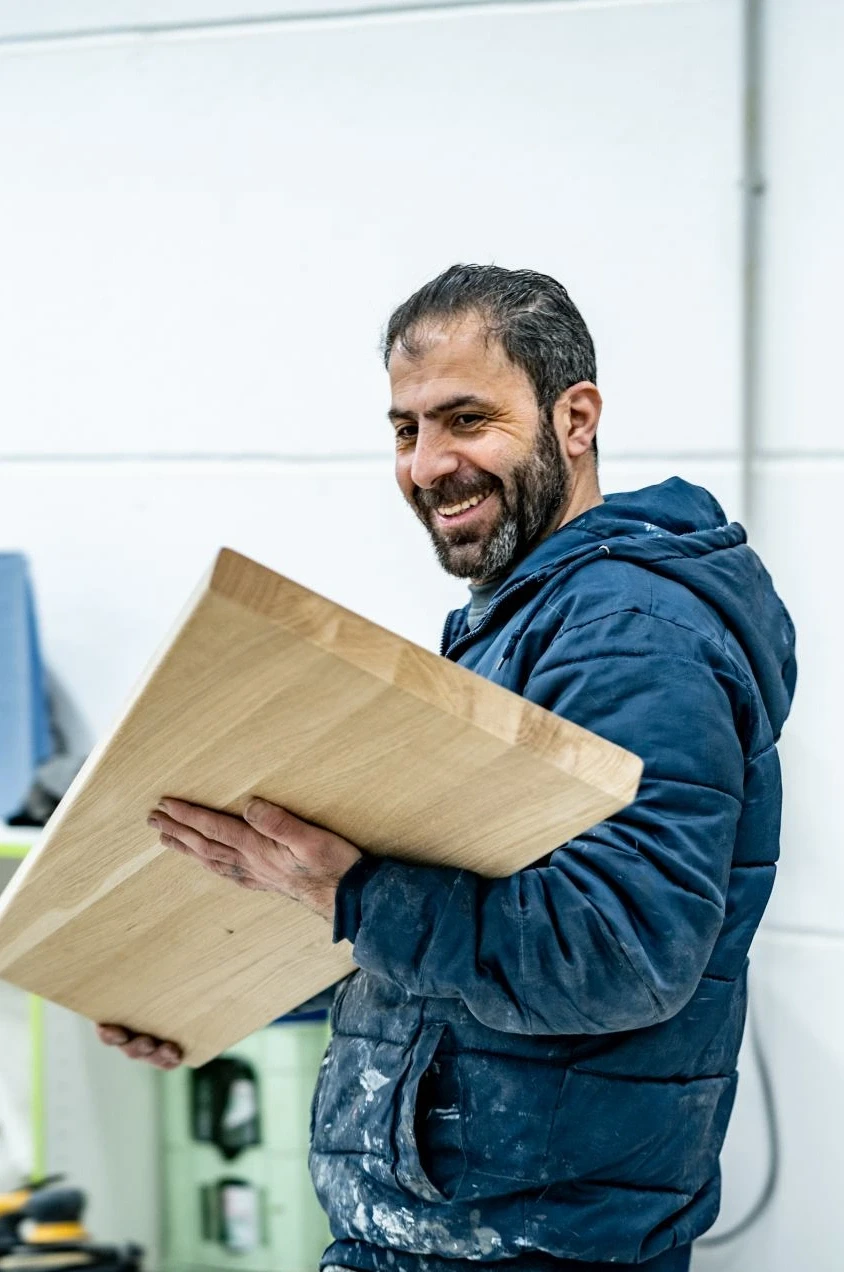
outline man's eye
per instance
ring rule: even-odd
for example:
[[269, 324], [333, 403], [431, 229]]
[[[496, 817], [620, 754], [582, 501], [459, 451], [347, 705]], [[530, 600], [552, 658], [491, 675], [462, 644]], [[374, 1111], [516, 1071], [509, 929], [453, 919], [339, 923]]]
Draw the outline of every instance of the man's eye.
[[484, 421], [484, 416], [479, 414], [466, 413], [455, 417], [455, 423], [465, 427], [472, 427]]
[[395, 437], [397, 442], [407, 442], [414, 439], [418, 432], [418, 426], [413, 424], [410, 424], [396, 428]]

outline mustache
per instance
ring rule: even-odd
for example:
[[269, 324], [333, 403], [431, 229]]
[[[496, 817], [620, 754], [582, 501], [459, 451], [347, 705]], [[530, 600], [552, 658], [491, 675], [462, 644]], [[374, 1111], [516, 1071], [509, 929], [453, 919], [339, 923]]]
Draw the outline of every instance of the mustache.
[[432, 489], [414, 487], [413, 500], [417, 507], [427, 512], [462, 502], [476, 495], [489, 493], [502, 488], [502, 481], [490, 475], [485, 475], [470, 483], [446, 481]]

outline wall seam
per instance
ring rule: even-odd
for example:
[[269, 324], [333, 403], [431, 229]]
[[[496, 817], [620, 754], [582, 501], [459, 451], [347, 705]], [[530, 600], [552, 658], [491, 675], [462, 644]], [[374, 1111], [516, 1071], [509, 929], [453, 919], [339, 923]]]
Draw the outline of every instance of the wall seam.
[[[0, 468], [5, 464], [36, 465], [119, 465], [140, 463], [157, 464], [265, 464], [298, 466], [357, 465], [393, 463], [394, 454], [391, 450], [382, 451], [337, 453], [279, 452], [149, 452], [85, 453], [69, 454], [47, 452], [0, 454]], [[607, 464], [690, 463], [743, 464], [743, 452], [693, 451], [654, 452], [602, 452], [601, 461]]]
[[432, 2], [404, 5], [351, 5], [342, 9], [324, 9], [265, 15], [244, 15], [228, 18], [117, 24], [110, 26], [4, 35], [0, 35], [0, 51], [26, 48], [40, 45], [51, 46], [128, 40], [146, 37], [175, 37], [197, 35], [244, 34], [322, 24], [391, 20], [452, 17], [464, 14], [513, 14], [545, 10], [646, 7], [702, 3], [706, 0], [432, 0]]
[[744, 96], [743, 177], [744, 196], [743, 205], [742, 376], [741, 442], [742, 462], [742, 505], [745, 522], [751, 534], [756, 530], [754, 467], [759, 437], [760, 347], [761, 228], [765, 187], [762, 147], [762, 0], [744, 0], [743, 63]]

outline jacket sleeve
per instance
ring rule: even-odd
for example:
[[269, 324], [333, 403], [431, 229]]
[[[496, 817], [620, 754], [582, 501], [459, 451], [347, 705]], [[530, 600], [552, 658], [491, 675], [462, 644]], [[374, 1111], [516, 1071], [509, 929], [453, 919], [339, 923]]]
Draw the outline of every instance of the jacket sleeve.
[[460, 998], [476, 1018], [493, 1028], [520, 1033], [599, 1033], [642, 1027], [671, 1017], [692, 997], [724, 919], [726, 889], [742, 797], [744, 765], [737, 713], [748, 710], [749, 689], [719, 646], [689, 633], [665, 632], [666, 620], [638, 613], [605, 617], [560, 633], [532, 671], [523, 696], [637, 753], [645, 763], [639, 794], [631, 806], [562, 846], [541, 862], [505, 879], [488, 879], [471, 872], [364, 857], [340, 883], [334, 937], [353, 940], [356, 963], [418, 995]]

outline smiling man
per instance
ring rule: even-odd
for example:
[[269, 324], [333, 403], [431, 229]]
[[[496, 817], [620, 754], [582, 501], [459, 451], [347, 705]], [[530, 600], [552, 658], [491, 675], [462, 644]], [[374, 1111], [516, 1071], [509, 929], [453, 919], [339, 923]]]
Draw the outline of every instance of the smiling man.
[[[677, 479], [632, 494], [600, 496], [595, 438], [601, 410], [591, 337], [562, 285], [533, 271], [458, 265], [426, 285], [392, 315], [385, 340], [398, 485], [429, 533], [442, 567], [469, 581], [471, 602], [446, 620], [443, 655], [641, 755], [646, 767], [635, 804], [507, 880], [382, 858], [257, 799], [242, 820], [168, 798], [151, 816], [165, 843], [239, 885], [291, 895], [333, 923], [334, 938], [351, 940], [359, 970], [338, 988], [332, 1011], [333, 1037], [314, 1099], [310, 1168], [335, 1239], [321, 1266], [371, 1272], [606, 1272], [634, 1264], [656, 1272], [685, 1272], [693, 1239], [713, 1223], [719, 1204], [718, 1157], [734, 1099], [736, 1060], [745, 1019], [747, 950], [770, 893], [778, 847], [781, 789], [775, 744], [791, 703], [795, 677], [793, 627], [761, 563], [709, 494]], [[103, 1040], [165, 1069], [180, 1062], [176, 1045], [102, 1025]]]
[[[594, 382], [594, 355], [584, 327], [578, 347], [566, 349], [567, 359], [540, 400], [531, 375], [483, 325], [475, 314], [466, 313], [436, 330], [406, 331], [400, 343], [388, 333], [393, 404], [388, 414], [395, 428], [398, 482], [406, 498], [429, 530], [440, 564], [451, 574], [472, 578], [487, 590], [550, 531], [602, 501], [598, 486], [594, 439], [602, 403]], [[559, 435], [564, 435], [571, 464], [565, 463]], [[556, 392], [560, 383], [573, 380], [562, 395]]]

